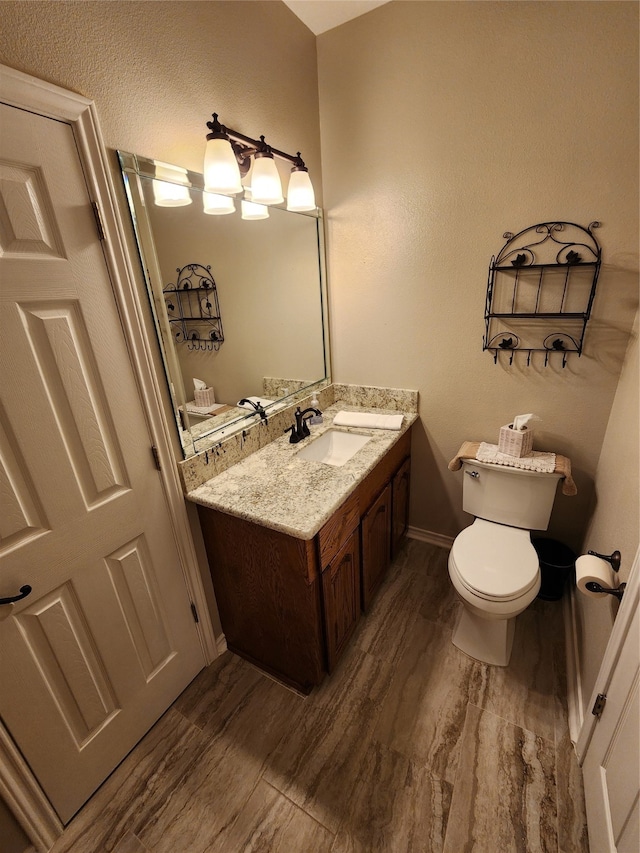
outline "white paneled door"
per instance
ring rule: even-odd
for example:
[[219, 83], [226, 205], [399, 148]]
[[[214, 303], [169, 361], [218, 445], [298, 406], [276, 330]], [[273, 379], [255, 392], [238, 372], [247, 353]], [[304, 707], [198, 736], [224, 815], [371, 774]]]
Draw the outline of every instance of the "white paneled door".
[[640, 786], [640, 615], [636, 606], [631, 617], [628, 632], [621, 647], [619, 656], [606, 691], [606, 702], [591, 739], [583, 765], [583, 770], [590, 848], [593, 853], [636, 853], [640, 848], [640, 810], [639, 806]]
[[32, 593], [16, 603], [0, 605], [0, 715], [62, 821], [66, 823], [204, 665], [203, 652], [193, 618], [159, 473], [154, 465], [149, 434], [98, 235], [98, 231], [71, 125], [1, 104], [0, 117], [0, 597], [12, 597], [28, 584]]

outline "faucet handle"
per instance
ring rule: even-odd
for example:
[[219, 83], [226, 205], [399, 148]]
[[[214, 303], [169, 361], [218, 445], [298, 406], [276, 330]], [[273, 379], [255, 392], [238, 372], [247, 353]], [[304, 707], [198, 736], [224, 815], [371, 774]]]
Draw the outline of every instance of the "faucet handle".
[[298, 434], [296, 425], [295, 423], [285, 429], [283, 433], [291, 432], [289, 443], [297, 443], [302, 439]]

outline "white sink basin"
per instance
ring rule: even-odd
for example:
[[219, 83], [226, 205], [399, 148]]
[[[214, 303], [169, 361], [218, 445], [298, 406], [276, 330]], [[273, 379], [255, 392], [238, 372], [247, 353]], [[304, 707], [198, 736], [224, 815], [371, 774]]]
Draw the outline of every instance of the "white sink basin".
[[338, 467], [343, 465], [350, 459], [369, 441], [371, 437], [358, 434], [345, 432], [334, 429], [329, 429], [297, 453], [300, 458], [310, 461], [315, 461]]

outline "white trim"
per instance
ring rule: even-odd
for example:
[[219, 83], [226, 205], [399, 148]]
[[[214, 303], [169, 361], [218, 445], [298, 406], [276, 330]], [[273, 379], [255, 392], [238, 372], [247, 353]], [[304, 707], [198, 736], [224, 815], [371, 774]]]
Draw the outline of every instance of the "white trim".
[[221, 634], [216, 637], [216, 644], [220, 655], [227, 651], [227, 643], [225, 634]]
[[409, 526], [405, 534], [409, 538], [425, 542], [441, 547], [451, 549], [455, 538], [413, 526]]
[[5, 727], [0, 722], [0, 795], [37, 850], [43, 853], [49, 850], [62, 832], [63, 826]]
[[[116, 202], [117, 196], [109, 171], [107, 154], [93, 102], [84, 97], [0, 64], [0, 99], [7, 104], [71, 123], [91, 196], [100, 209], [105, 238], [102, 245], [150, 434], [158, 450], [162, 467], [161, 476], [186, 585], [199, 614], [198, 631], [205, 661], [209, 663], [219, 655], [210, 615], [171, 442], [171, 428], [163, 408], [161, 387], [150, 355], [156, 343], [150, 339], [144, 321], [144, 309], [136, 283], [136, 276], [127, 252], [124, 226]], [[5, 743], [7, 732], [0, 725], [0, 782], [11, 781], [14, 792], [12, 810], [23, 824], [31, 840], [39, 850], [46, 850], [61, 831], [61, 824], [53, 822], [51, 807], [26, 762], [10, 762]]]
[[567, 594], [563, 600], [563, 615], [565, 638], [568, 718], [570, 739], [575, 744], [577, 743], [584, 720], [584, 707], [582, 693], [582, 683], [578, 644], [577, 607], [576, 601], [577, 589], [572, 583]]
[[[606, 694], [635, 612], [639, 606], [640, 598], [640, 546], [636, 553], [627, 584], [603, 658], [586, 711], [592, 707], [599, 693]], [[584, 761], [585, 757], [597, 720], [592, 714], [587, 712], [576, 745], [576, 752], [581, 765]]]

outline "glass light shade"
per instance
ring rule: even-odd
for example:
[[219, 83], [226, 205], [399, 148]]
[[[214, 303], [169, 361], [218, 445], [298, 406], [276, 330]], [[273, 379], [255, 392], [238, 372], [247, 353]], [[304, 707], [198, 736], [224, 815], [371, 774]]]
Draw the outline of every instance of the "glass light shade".
[[237, 160], [230, 143], [227, 139], [216, 138], [207, 141], [204, 164], [204, 174], [205, 190], [213, 193], [230, 195], [242, 191], [241, 178]]
[[187, 169], [170, 164], [156, 161], [155, 166], [156, 178], [152, 181], [154, 201], [157, 206], [176, 207], [190, 205], [192, 201], [189, 191], [190, 184], [187, 177]]
[[235, 212], [235, 205], [233, 197], [208, 192], [204, 191], [202, 196], [203, 200], [203, 210], [205, 214], [216, 215], [225, 215]]
[[288, 186], [287, 199], [287, 210], [300, 212], [305, 211], [316, 210], [315, 196], [313, 188], [307, 171], [294, 169], [291, 173]]
[[241, 217], [245, 220], [257, 220], [269, 218], [269, 212], [267, 206], [243, 199], [241, 203]]
[[251, 181], [252, 200], [257, 203], [267, 205], [280, 203], [284, 200], [282, 192], [282, 188], [279, 174], [275, 163], [273, 157], [261, 156], [263, 157], [255, 157], [252, 170]]

